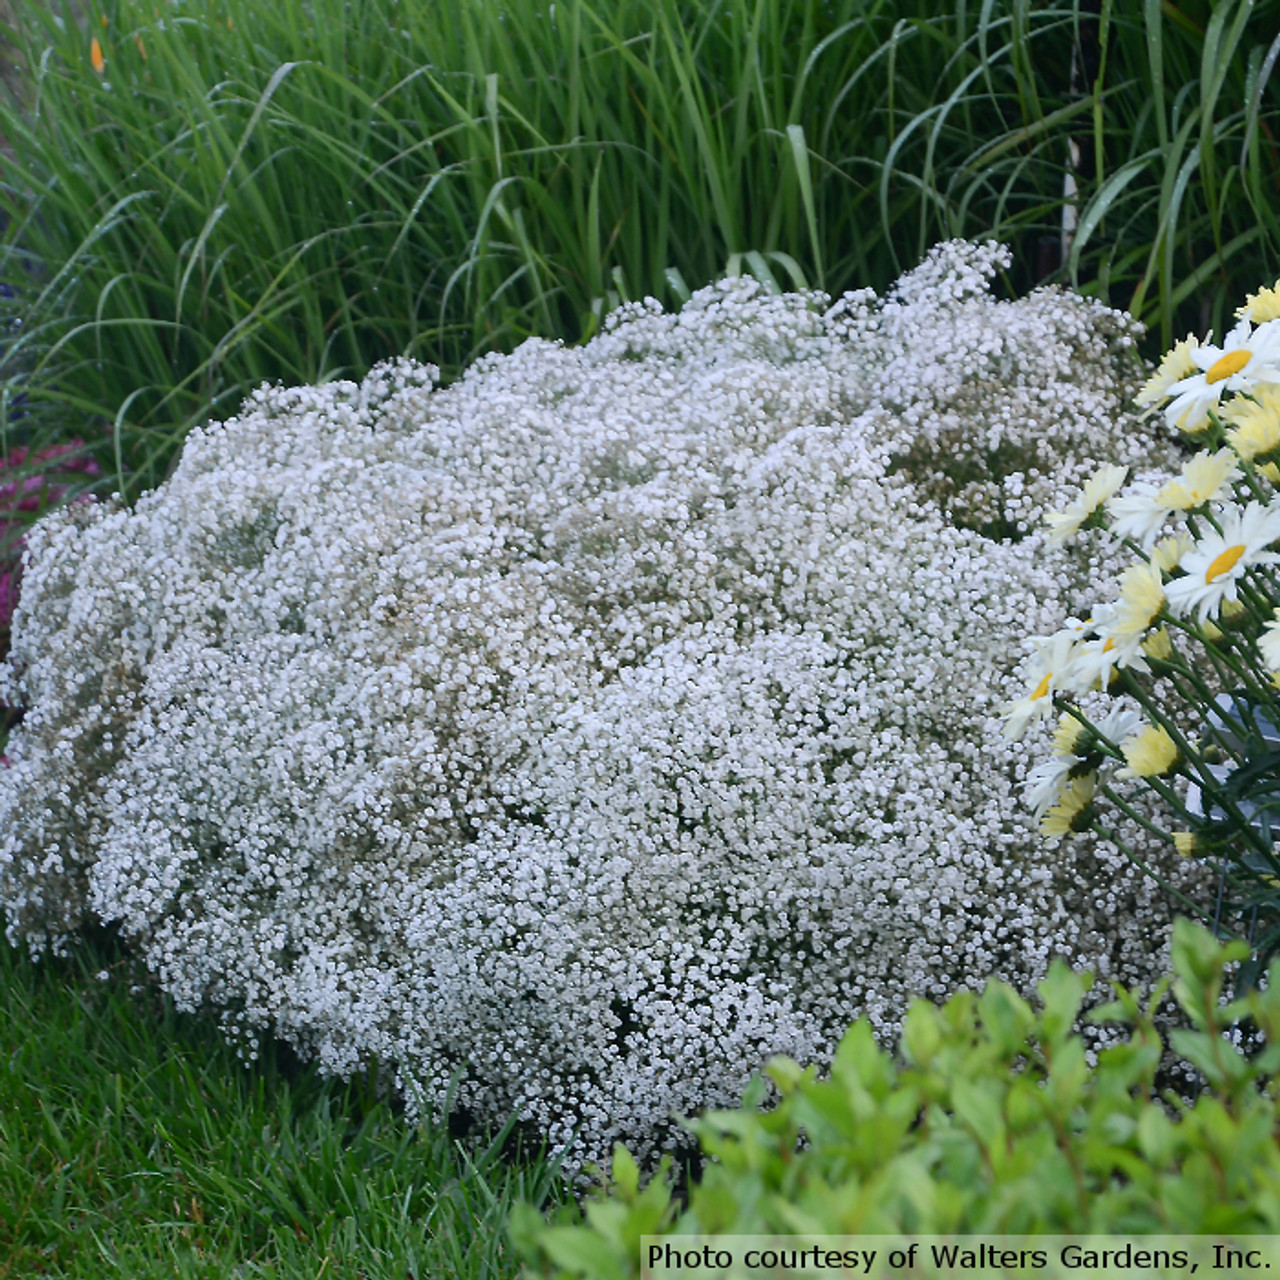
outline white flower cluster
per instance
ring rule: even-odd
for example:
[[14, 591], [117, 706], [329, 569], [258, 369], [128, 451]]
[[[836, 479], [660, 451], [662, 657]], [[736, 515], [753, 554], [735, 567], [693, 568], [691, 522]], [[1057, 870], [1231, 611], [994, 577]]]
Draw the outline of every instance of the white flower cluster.
[[[439, 390], [428, 368], [394, 362], [355, 384], [257, 392], [237, 419], [192, 434], [172, 479], [129, 512], [105, 503], [51, 514], [34, 531], [2, 694], [27, 708], [0, 776], [0, 896], [11, 939], [52, 946], [92, 914], [119, 925], [182, 1007], [220, 1006], [231, 1032], [280, 1034], [337, 1073], [390, 1063], [412, 1109], [439, 1107], [456, 1072], [464, 1106], [497, 1120], [517, 1111], [579, 1165], [624, 1136], [649, 1153], [672, 1140], [671, 1113], [730, 1104], [769, 1053], [820, 1060], [860, 1012], [891, 1035], [913, 996], [939, 997], [997, 974], [1026, 989], [1057, 953], [1134, 984], [1158, 974], [1169, 908], [1123, 858], [1088, 840], [1050, 854], [1016, 800], [1027, 762], [998, 732], [1022, 633], [1056, 624], [1055, 600], [1100, 570], [1086, 550], [1053, 546], [1035, 524], [1100, 463], [1163, 466], [1169, 457], [1124, 409], [1137, 363], [1123, 317], [1054, 289], [1004, 303], [986, 291], [1004, 251], [959, 243], [942, 246], [887, 297], [766, 296], [748, 279], [704, 289], [676, 316], [636, 304], [578, 350], [534, 340]], [[947, 521], [948, 502], [1010, 525], [1002, 541]], [[1199, 867], [1174, 859], [1169, 878], [1189, 885]], [[949, 456], [968, 476], [947, 487]]]
[[[1260, 806], [1234, 793], [1214, 821], [1205, 821], [1200, 788], [1223, 784], [1242, 764], [1251, 763], [1269, 788], [1270, 769], [1249, 759], [1250, 748], [1274, 747], [1275, 689], [1280, 683], [1280, 592], [1273, 567], [1280, 563], [1280, 466], [1280, 286], [1251, 295], [1221, 347], [1190, 336], [1169, 352], [1135, 399], [1205, 447], [1184, 462], [1177, 476], [1148, 474], [1126, 487], [1128, 466], [1104, 464], [1064, 510], [1046, 516], [1053, 541], [1064, 542], [1082, 528], [1102, 528], [1136, 555], [1118, 578], [1115, 596], [1049, 635], [1032, 638], [1025, 694], [1005, 707], [1006, 736], [1017, 741], [1036, 720], [1062, 710], [1052, 754], [1031, 769], [1025, 798], [1050, 836], [1092, 827], [1095, 795], [1100, 792], [1124, 809], [1133, 797], [1115, 794], [1112, 783], [1144, 778], [1181, 820], [1203, 828], [1164, 833], [1185, 852], [1223, 852], [1223, 826], [1244, 835]], [[1245, 866], [1250, 875], [1274, 886], [1277, 863], [1268, 826], [1258, 822], [1257, 851]], [[1254, 722], [1241, 737], [1226, 726], [1220, 710], [1241, 727]], [[1184, 800], [1167, 784], [1174, 774], [1185, 780]]]

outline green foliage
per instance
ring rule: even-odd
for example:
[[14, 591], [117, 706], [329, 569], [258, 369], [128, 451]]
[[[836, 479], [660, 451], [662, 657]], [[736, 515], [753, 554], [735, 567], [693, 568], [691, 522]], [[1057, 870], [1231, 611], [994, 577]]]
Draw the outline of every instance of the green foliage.
[[[1012, 3], [963, 6], [934, 23], [902, 22], [891, 41], [901, 85], [890, 118], [888, 151], [876, 174], [882, 223], [901, 225], [916, 256], [936, 240], [986, 231], [1020, 247], [1024, 270], [1036, 274], [1029, 255], [1063, 227], [1063, 203], [1072, 204], [1076, 230], [1069, 237], [1065, 281], [1155, 326], [1162, 350], [1188, 329], [1226, 331], [1236, 299], [1280, 270], [1280, 226], [1274, 210], [1280, 157], [1274, 137], [1278, 97], [1271, 72], [1280, 53], [1280, 5], [1264, 0], [1117, 5], [1111, 0], [1061, 2], [1034, 6]], [[951, 56], [936, 82], [914, 74], [915, 49], [923, 43], [943, 43]], [[1079, 192], [1064, 196], [1068, 149], [1078, 154], [1070, 173]]]
[[[688, 1123], [710, 1161], [683, 1209], [672, 1198], [668, 1168], [642, 1188], [632, 1157], [618, 1148], [608, 1194], [587, 1204], [585, 1224], [548, 1223], [528, 1204], [512, 1213], [512, 1238], [538, 1274], [608, 1278], [638, 1275], [642, 1234], [900, 1234], [1163, 1233], [1216, 1234], [1274, 1232], [1280, 1227], [1280, 1089], [1280, 963], [1271, 971], [1269, 986], [1225, 1005], [1222, 996], [1227, 967], [1249, 956], [1245, 943], [1218, 944], [1206, 930], [1180, 919], [1173, 936], [1174, 995], [1191, 1025], [1171, 1033], [1172, 1048], [1200, 1071], [1208, 1088], [1191, 1103], [1157, 1087], [1164, 1050], [1151, 1014], [1162, 993], [1145, 1010], [1123, 989], [1090, 1020], [1128, 1025], [1129, 1038], [1102, 1050], [1092, 1067], [1075, 1026], [1092, 979], [1056, 960], [1039, 989], [1039, 1011], [1001, 982], [990, 982], [980, 995], [961, 992], [940, 1008], [921, 1000], [908, 1012], [896, 1057], [879, 1048], [865, 1019], [848, 1030], [825, 1077], [788, 1059], [773, 1059], [766, 1070], [779, 1095], [776, 1107], [761, 1111], [764, 1088], [754, 1088], [740, 1111], [712, 1113]], [[1265, 1049], [1245, 1057], [1227, 1032], [1246, 1019]]]
[[404, 353], [439, 363], [449, 377], [484, 350], [510, 347], [530, 333], [578, 340], [619, 300], [652, 294], [671, 306], [722, 274], [749, 271], [776, 286], [883, 287], [939, 238], [994, 235], [1018, 246], [1015, 288], [1038, 278], [1042, 248], [1061, 239], [1064, 168], [1072, 141], [1095, 161], [1076, 170], [1079, 221], [1066, 276], [1162, 327], [1218, 323], [1242, 282], [1280, 269], [1280, 224], [1275, 220], [1277, 0], [1227, 0], [1219, 5], [1102, 6], [1099, 19], [1082, 0], [962, 5], [945, 14], [924, 0], [558, 0], [428, 4], [421, 0], [97, 0], [88, 6], [22, 5], [14, 18], [29, 83], [0, 114], [7, 144], [0, 203], [9, 216], [0, 279], [21, 287], [12, 311], [22, 322], [0, 357], [0, 447], [80, 436], [97, 441], [106, 484], [132, 496], [161, 480], [189, 426], [229, 412], [262, 379], [297, 384], [363, 374], [377, 360]]
[[252, 1070], [239, 1064], [212, 1024], [177, 1015], [168, 1004], [129, 991], [134, 968], [104, 944], [83, 947], [75, 960], [34, 963], [0, 942], [0, 1280], [47, 1275], [70, 1277], [232, 1276], [270, 1278], [361, 1275], [369, 1278], [512, 1276], [517, 1266], [503, 1240], [509, 1204], [555, 1194], [554, 1172], [545, 1162], [512, 1159], [505, 1132], [479, 1148], [463, 1148], [442, 1129], [411, 1129], [367, 1081], [326, 1081], [274, 1045]]

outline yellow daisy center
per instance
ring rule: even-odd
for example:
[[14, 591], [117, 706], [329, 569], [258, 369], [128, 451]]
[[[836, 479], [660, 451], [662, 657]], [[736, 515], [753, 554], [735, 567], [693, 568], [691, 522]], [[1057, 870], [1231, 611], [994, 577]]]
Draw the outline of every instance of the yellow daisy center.
[[1046, 673], [1034, 690], [1030, 696], [1030, 700], [1033, 701], [1045, 695], [1048, 690], [1051, 678], [1051, 673]]
[[1251, 358], [1252, 353], [1244, 349], [1238, 349], [1222, 355], [1205, 373], [1206, 383], [1211, 384], [1227, 379], [1247, 365]]
[[1218, 578], [1232, 569], [1244, 554], [1246, 548], [1244, 544], [1238, 544], [1225, 550], [1210, 563], [1206, 576], [1206, 583], [1212, 583]]

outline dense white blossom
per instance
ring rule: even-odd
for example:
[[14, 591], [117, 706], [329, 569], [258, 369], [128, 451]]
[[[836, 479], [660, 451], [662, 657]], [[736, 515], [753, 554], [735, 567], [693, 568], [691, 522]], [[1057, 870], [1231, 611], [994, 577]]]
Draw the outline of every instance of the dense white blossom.
[[[580, 1165], [623, 1135], [649, 1153], [672, 1138], [671, 1113], [731, 1103], [770, 1052], [820, 1060], [859, 1013], [890, 1035], [910, 1002], [1000, 975], [1026, 990], [1056, 953], [1133, 984], [1160, 973], [1169, 906], [1122, 856], [1089, 839], [1048, 849], [1020, 802], [1028, 753], [1001, 738], [998, 711], [1017, 690], [1022, 637], [1060, 624], [1060, 597], [1119, 569], [1080, 544], [1061, 548], [1037, 526], [1100, 467], [1167, 468], [1171, 456], [1125, 408], [1141, 376], [1127, 318], [1055, 289], [1000, 302], [987, 291], [1003, 250], [943, 245], [889, 294], [769, 296], [745, 279], [704, 289], [676, 316], [651, 303], [626, 307], [597, 339], [576, 350], [540, 341], [480, 362], [454, 387], [433, 389], [434, 371], [401, 360], [362, 383], [257, 392], [235, 420], [192, 433], [172, 478], [130, 512], [104, 502], [51, 514], [33, 530], [2, 695], [27, 708], [0, 776], [0, 896], [11, 939], [54, 946], [91, 915], [119, 925], [182, 1007], [219, 1006], [230, 1032], [280, 1034], [338, 1073], [389, 1063], [412, 1109], [439, 1107], [456, 1072], [461, 1102], [483, 1118], [519, 1113]], [[1202, 867], [1153, 851], [1168, 880], [1190, 888]]]

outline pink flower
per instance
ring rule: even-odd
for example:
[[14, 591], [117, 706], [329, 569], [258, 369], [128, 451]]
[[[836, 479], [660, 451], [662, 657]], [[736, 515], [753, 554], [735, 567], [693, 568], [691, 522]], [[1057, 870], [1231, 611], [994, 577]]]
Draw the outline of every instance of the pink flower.
[[[27, 521], [11, 518], [19, 513], [35, 513], [56, 505], [66, 495], [68, 485], [51, 482], [51, 476], [59, 473], [78, 472], [89, 475], [99, 474], [100, 467], [94, 458], [83, 453], [84, 445], [79, 439], [68, 443], [50, 446], [36, 451], [30, 458], [33, 464], [55, 464], [38, 469], [36, 474], [0, 482], [0, 540], [25, 525]], [[17, 604], [20, 584], [20, 560], [25, 539], [18, 537], [7, 549], [0, 567], [0, 632], [8, 630]], [[0, 463], [0, 473], [22, 467], [28, 462], [28, 447], [18, 445]]]

